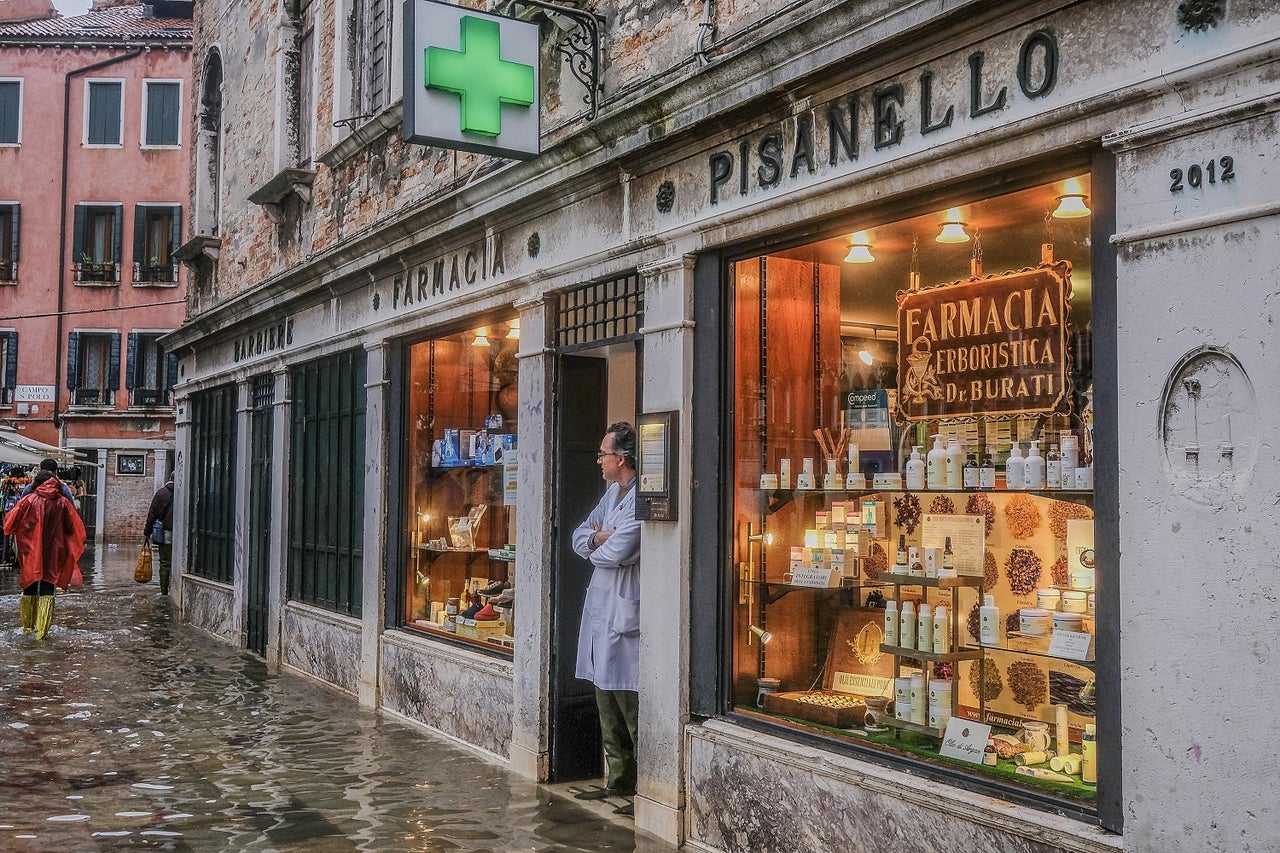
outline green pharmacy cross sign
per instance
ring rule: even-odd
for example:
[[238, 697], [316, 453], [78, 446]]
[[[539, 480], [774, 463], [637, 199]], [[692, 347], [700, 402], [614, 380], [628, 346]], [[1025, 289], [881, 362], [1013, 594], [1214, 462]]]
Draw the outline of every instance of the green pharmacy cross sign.
[[531, 158], [540, 152], [539, 68], [539, 30], [537, 25], [430, 0], [404, 0], [404, 139], [422, 144], [518, 158]]
[[503, 60], [500, 55], [500, 30], [497, 22], [466, 15], [461, 21], [461, 50], [455, 51], [439, 47], [426, 47], [424, 86], [455, 93], [461, 98], [461, 127], [463, 131], [491, 137], [499, 137], [501, 130], [501, 103], [530, 107], [536, 99], [534, 66]]

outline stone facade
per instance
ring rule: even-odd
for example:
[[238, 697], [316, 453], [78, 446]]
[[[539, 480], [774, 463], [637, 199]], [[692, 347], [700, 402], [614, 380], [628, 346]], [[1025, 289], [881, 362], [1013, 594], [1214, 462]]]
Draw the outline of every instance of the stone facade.
[[[313, 80], [315, 160], [299, 165], [286, 113], [294, 22], [264, 3], [200, 8], [196, 52], [223, 56], [221, 218], [210, 226], [221, 251], [190, 320], [172, 339], [184, 352], [183, 396], [358, 345], [370, 354], [366, 464], [365, 612], [340, 633], [297, 630], [295, 607], [276, 595], [269, 660], [308, 671], [369, 703], [473, 743], [535, 779], [548, 775], [556, 612], [553, 577], [557, 292], [634, 269], [643, 283], [642, 411], [676, 411], [685, 425], [677, 454], [685, 479], [674, 523], [646, 523], [641, 561], [641, 754], [637, 826], [703, 850], [893, 846], [1023, 850], [1232, 850], [1276, 847], [1272, 805], [1258, 794], [1271, 768], [1257, 746], [1257, 716], [1223, 714], [1214, 701], [1244, 676], [1261, 708], [1276, 694], [1262, 653], [1276, 628], [1267, 615], [1241, 625], [1239, 607], [1268, 597], [1272, 481], [1262, 436], [1273, 415], [1260, 378], [1276, 371], [1268, 347], [1278, 210], [1264, 189], [1274, 184], [1280, 18], [1269, 3], [1084, 2], [903, 4], [880, 2], [726, 3], [594, 3], [606, 21], [604, 101], [596, 119], [582, 117], [557, 55], [544, 51], [543, 154], [523, 163], [402, 143], [397, 92], [376, 117], [353, 120], [348, 3], [311, 5], [319, 56]], [[1095, 297], [1098, 539], [1119, 570], [1098, 609], [1099, 695], [1110, 730], [1098, 816], [1083, 822], [912, 774], [873, 758], [758, 729], [734, 715], [714, 684], [719, 581], [704, 543], [721, 535], [699, 510], [722, 507], [714, 470], [696, 466], [720, 436], [704, 405], [722, 369], [705, 300], [722, 287], [721, 258], [764, 239], [827, 230], [854, 211], [880, 214], [955, 190], [997, 193], [1000, 181], [1084, 161], [1093, 163], [1094, 215], [1115, 216], [1114, 293]], [[393, 607], [403, 521], [389, 516], [399, 485], [382, 475], [401, 441], [394, 374], [397, 342], [473, 326], [500, 311], [518, 311], [521, 323], [517, 582], [521, 602], [512, 661], [469, 654], [397, 627]], [[1200, 484], [1189, 474], [1170, 389], [1201, 359], [1232, 382], [1234, 472]], [[1177, 195], [1169, 171], [1230, 156], [1241, 180]], [[224, 614], [187, 596], [187, 619], [223, 635]], [[287, 530], [278, 514], [271, 526], [279, 594]], [[1230, 552], [1230, 595], [1199, 567], [1221, 564]], [[1054, 74], [1030, 68], [1048, 38], [1059, 60]], [[838, 138], [832, 114], [846, 120], [857, 103], [856, 143]], [[257, 205], [244, 198], [290, 180], [292, 188]], [[953, 124], [932, 124], [952, 106]], [[901, 97], [895, 110], [878, 92]]]

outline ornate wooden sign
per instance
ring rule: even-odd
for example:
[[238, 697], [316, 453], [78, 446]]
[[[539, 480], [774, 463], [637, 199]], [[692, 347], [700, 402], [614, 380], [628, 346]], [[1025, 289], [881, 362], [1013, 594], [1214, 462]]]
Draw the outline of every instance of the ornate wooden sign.
[[1067, 341], [1071, 264], [1066, 260], [1035, 267], [898, 294], [899, 415], [904, 421], [1051, 413], [1065, 404], [1070, 365]]

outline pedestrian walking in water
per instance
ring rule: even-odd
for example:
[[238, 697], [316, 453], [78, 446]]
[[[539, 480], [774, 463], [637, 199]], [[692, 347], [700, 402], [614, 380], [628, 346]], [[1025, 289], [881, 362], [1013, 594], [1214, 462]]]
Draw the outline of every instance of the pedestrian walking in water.
[[84, 552], [86, 532], [83, 524], [71, 501], [62, 494], [63, 485], [49, 470], [41, 470], [34, 479], [34, 490], [22, 498], [4, 517], [4, 533], [16, 537], [20, 569], [20, 584], [23, 591], [19, 601], [23, 633], [34, 631], [37, 639], [45, 639], [53, 623], [55, 590], [80, 582], [77, 562]]
[[144, 542], [148, 541], [154, 544], [158, 553], [160, 590], [162, 594], [168, 595], [171, 570], [174, 490], [172, 478], [153, 495], [144, 527]]

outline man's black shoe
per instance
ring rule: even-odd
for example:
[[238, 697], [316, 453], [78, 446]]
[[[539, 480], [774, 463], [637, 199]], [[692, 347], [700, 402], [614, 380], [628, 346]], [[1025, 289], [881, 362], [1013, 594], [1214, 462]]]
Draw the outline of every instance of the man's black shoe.
[[625, 797], [634, 796], [635, 791], [627, 791], [606, 787], [604, 788], [584, 790], [574, 795], [575, 799], [591, 801], [607, 799], [613, 797]]
[[615, 814], [626, 816], [634, 816], [634, 803], [629, 802], [624, 805], [614, 809]]

